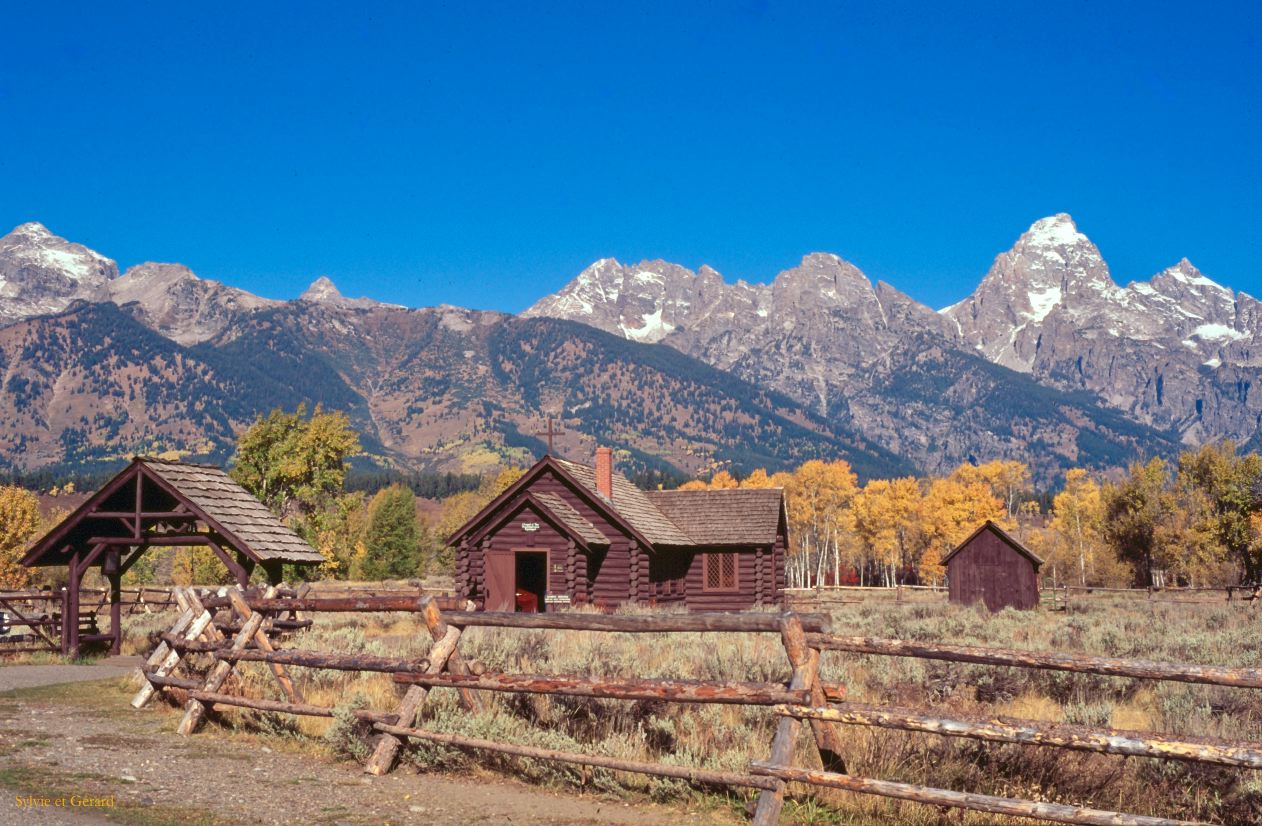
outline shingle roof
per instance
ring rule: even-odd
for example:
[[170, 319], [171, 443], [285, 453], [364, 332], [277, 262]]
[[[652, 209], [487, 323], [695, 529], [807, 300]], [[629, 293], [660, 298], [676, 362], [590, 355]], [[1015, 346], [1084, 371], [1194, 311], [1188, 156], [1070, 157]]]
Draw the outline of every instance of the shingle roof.
[[991, 520], [988, 520], [978, 528], [944, 557], [942, 559], [940, 564], [944, 565], [964, 548], [970, 544], [979, 534], [986, 530], [990, 530], [1016, 551], [1028, 559], [1037, 567], [1042, 566], [1045, 562], [1016, 539]]
[[568, 527], [590, 544], [608, 545], [610, 541], [608, 537], [557, 494], [549, 492], [537, 492], [532, 495]]
[[[613, 495], [609, 505], [652, 545], [692, 547], [696, 543], [658, 509], [643, 491], [634, 486], [626, 477], [615, 471], [612, 480]], [[594, 468], [565, 460], [553, 460], [576, 480], [594, 494], [599, 496]]]
[[289, 528], [261, 502], [242, 487], [218, 467], [163, 460], [146, 457], [138, 460], [144, 467], [176, 490], [235, 539], [247, 547], [238, 549], [252, 553], [262, 560], [320, 563], [324, 561], [323, 557]]
[[649, 491], [646, 495], [650, 502], [698, 545], [773, 544], [777, 536], [784, 491], [779, 488], [759, 489], [746, 489]]

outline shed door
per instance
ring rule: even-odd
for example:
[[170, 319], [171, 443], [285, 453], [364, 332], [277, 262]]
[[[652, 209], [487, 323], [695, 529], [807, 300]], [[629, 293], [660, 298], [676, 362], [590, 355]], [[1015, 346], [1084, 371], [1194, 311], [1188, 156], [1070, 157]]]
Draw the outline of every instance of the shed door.
[[487, 595], [484, 610], [493, 611], [506, 611], [511, 612], [515, 610], [515, 555], [510, 551], [488, 551], [485, 558]]

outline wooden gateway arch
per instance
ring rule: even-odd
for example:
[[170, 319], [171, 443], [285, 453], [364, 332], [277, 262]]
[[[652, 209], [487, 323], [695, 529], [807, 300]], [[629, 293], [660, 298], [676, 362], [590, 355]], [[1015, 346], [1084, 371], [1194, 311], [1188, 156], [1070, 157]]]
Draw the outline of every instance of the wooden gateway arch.
[[[81, 642], [109, 640], [114, 654], [121, 649], [120, 577], [151, 547], [180, 546], [204, 546], [212, 549], [244, 590], [255, 568], [262, 567], [271, 583], [280, 583], [282, 563], [319, 564], [325, 559], [219, 467], [142, 457], [138, 457], [34, 545], [21, 561], [27, 567], [68, 566], [69, 572], [66, 607], [61, 625], [61, 647], [64, 654], [79, 654]], [[79, 592], [84, 573], [92, 566], [99, 566], [110, 587], [111, 619], [109, 633], [80, 637], [78, 624]]]

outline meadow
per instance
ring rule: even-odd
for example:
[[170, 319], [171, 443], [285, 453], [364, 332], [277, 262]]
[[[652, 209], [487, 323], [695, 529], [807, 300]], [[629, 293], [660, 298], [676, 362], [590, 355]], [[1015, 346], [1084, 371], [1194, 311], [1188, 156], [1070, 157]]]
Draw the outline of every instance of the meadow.
[[[1141, 758], [1128, 758], [847, 726], [842, 729], [848, 770], [857, 775], [956, 789], [1227, 824], [1262, 823], [1262, 777], [1255, 772]], [[916, 707], [938, 714], [1004, 715], [1046, 721], [1262, 742], [1262, 691], [921, 660], [824, 652], [824, 681], [846, 685], [852, 701]], [[900, 603], [859, 597], [831, 608], [836, 633], [1222, 665], [1259, 666], [1262, 612], [1247, 603], [1158, 603], [1126, 597], [1095, 596], [1075, 601], [1064, 611], [988, 613], [934, 599]], [[459, 707], [454, 690], [434, 690], [420, 722], [426, 728], [513, 743], [736, 771], [768, 755], [775, 720], [765, 709], [487, 693], [488, 712], [474, 715]], [[494, 671], [611, 676], [770, 681], [786, 679], [789, 669], [779, 638], [772, 634], [621, 634], [477, 628], [467, 630], [460, 649]], [[682, 783], [421, 744], [409, 748], [403, 759], [419, 770], [498, 771], [543, 784], [741, 811], [750, 798], [738, 793], [700, 792]], [[786, 809], [786, 823], [1000, 824], [1024, 821], [803, 788]], [[429, 637], [409, 616], [379, 615], [319, 615], [313, 628], [297, 634], [283, 647], [423, 657]], [[233, 710], [222, 717], [230, 725], [284, 736], [352, 760], [366, 757], [371, 733], [345, 712], [332, 720]], [[399, 695], [388, 675], [294, 669], [307, 702], [340, 708], [393, 709]], [[244, 664], [244, 691], [254, 696], [276, 696], [270, 675], [255, 664]], [[139, 652], [165, 615], [135, 620], [127, 645]], [[815, 760], [803, 741], [798, 760]]]

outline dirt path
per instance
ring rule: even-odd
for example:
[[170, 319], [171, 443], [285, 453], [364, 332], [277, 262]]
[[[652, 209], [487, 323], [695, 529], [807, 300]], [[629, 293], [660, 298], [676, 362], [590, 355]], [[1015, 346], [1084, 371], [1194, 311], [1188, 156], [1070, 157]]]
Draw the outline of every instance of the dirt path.
[[0, 665], [0, 693], [21, 689], [68, 683], [123, 677], [143, 663], [143, 657], [111, 657], [90, 665]]
[[[0, 695], [0, 824], [64, 824], [84, 826], [112, 823], [225, 826], [229, 824], [311, 824], [327, 826], [497, 824], [672, 824], [676, 826], [706, 826], [736, 822], [726, 810], [685, 811], [683, 807], [637, 804], [522, 785], [493, 776], [420, 775], [405, 767], [381, 779], [364, 776], [355, 765], [313, 756], [295, 739], [230, 733], [213, 727], [188, 739], [173, 734], [179, 713], [155, 702], [139, 713], [129, 708], [130, 681], [119, 678], [24, 689]], [[56, 808], [55, 800], [72, 796], [114, 799], [112, 808]], [[42, 669], [48, 680], [65, 676], [54, 669], [71, 668], [97, 675], [97, 666], [32, 666], [10, 668]], [[15, 799], [35, 795], [55, 802], [48, 808], [20, 808]], [[0, 666], [0, 684], [36, 679], [32, 676], [14, 677]]]

